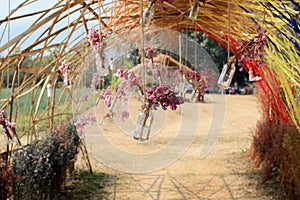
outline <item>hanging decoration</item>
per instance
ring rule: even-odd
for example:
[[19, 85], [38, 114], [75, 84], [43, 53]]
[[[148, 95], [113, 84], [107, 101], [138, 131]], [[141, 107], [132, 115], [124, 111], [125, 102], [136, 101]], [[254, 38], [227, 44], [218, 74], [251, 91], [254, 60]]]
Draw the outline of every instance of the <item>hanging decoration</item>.
[[152, 1], [148, 7], [144, 9], [142, 18], [140, 20], [140, 24], [146, 26], [147, 28], [150, 24], [154, 13], [154, 5], [155, 1]]
[[199, 9], [200, 7], [199, 0], [195, 0], [194, 4], [192, 6], [189, 14], [189, 18], [192, 20], [196, 20], [198, 16]]
[[[160, 107], [164, 110], [170, 109], [175, 111], [178, 107], [178, 106], [184, 103], [183, 97], [177, 96], [174, 90], [174, 83], [164, 83], [164, 74], [163, 67], [160, 63], [155, 63], [153, 58], [156, 56], [156, 50], [151, 46], [146, 46], [144, 49], [145, 56], [144, 65], [147, 78], [147, 83], [145, 84], [143, 77], [137, 72], [142, 69], [141, 64], [130, 70], [126, 68], [117, 70], [118, 83], [114, 90], [109, 88], [102, 90], [98, 103], [102, 100], [109, 112], [104, 117], [100, 124], [107, 118], [115, 116], [114, 109], [117, 102], [127, 102], [128, 100], [126, 95], [126, 91], [136, 88], [140, 97], [139, 98], [142, 104], [135, 129], [132, 137], [137, 140], [144, 141], [148, 140], [151, 130], [151, 128], [154, 117], [153, 111]], [[129, 113], [126, 109], [121, 112], [121, 120], [124, 120], [129, 117]]]
[[94, 27], [90, 29], [89, 32], [88, 36], [88, 40], [93, 49], [96, 51], [97, 49], [105, 44], [103, 41], [104, 41], [104, 39], [108, 38], [108, 34], [106, 32], [102, 31], [101, 32], [99, 28], [94, 28]]
[[51, 98], [52, 94], [52, 85], [50, 81], [49, 81], [46, 87], [47, 87], [47, 97], [50, 98]]
[[[180, 74], [182, 74], [183, 75], [185, 80], [189, 82], [192, 87], [192, 94], [190, 99], [192, 102], [193, 98], [196, 96], [197, 92], [198, 94], [196, 98], [196, 102], [204, 102], [204, 95], [206, 91], [208, 88], [208, 83], [200, 73], [200, 72], [186, 69], [184, 70], [178, 70]], [[188, 84], [186, 89], [189, 87]]]
[[16, 123], [14, 122], [12, 122], [6, 119], [6, 114], [5, 110], [1, 110], [0, 113], [0, 126], [1, 126], [3, 131], [5, 135], [7, 140], [7, 144], [13, 144], [13, 140], [16, 139], [20, 147], [22, 146], [21, 141], [19, 139], [17, 134], [16, 133]]
[[240, 66], [244, 60], [247, 60], [251, 62], [255, 62], [261, 65], [265, 64], [265, 60], [264, 58], [265, 52], [264, 48], [266, 44], [266, 41], [268, 37], [267, 31], [264, 29], [260, 27], [257, 27], [257, 31], [254, 38], [250, 39], [242, 44], [237, 54], [239, 57], [238, 62]]
[[95, 54], [95, 61], [97, 69], [98, 72], [101, 77], [108, 75], [109, 71], [107, 67], [105, 67], [105, 62], [104, 64], [105, 56], [105, 52], [106, 44], [105, 39], [109, 38], [108, 37], [108, 35], [106, 32], [102, 31], [98, 28], [97, 28], [94, 27], [89, 30], [88, 39], [89, 42], [92, 47], [96, 53]]
[[72, 67], [71, 62], [69, 62], [66, 60], [65, 59], [59, 67], [59, 71], [63, 77], [63, 80], [65, 88], [69, 88], [71, 87], [70, 74], [72, 70]]
[[231, 83], [236, 69], [235, 64], [235, 57], [231, 57], [229, 62], [224, 65], [221, 73], [218, 80], [218, 85], [224, 88], [228, 88], [229, 87]]

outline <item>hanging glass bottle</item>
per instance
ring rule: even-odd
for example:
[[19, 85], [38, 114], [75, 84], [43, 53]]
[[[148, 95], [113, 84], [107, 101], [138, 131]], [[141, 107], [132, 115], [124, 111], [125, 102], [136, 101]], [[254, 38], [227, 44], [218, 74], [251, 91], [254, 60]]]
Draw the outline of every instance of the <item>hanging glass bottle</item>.
[[71, 86], [69, 78], [69, 74], [68, 73], [64, 73], [63, 75], [63, 79], [65, 88], [70, 88]]
[[52, 95], [52, 86], [50, 82], [47, 84], [47, 96], [49, 99]]
[[[151, 108], [149, 105], [149, 103], [146, 103], [146, 105], [144, 109], [140, 112], [137, 123], [136, 128], [134, 132], [134, 139], [144, 141], [149, 139], [149, 137], [152, 125], [153, 119], [154, 116]], [[146, 136], [144, 138], [143, 135], [144, 131], [146, 134]]]
[[144, 24], [147, 28], [150, 24], [154, 13], [154, 8], [153, 4], [150, 4], [149, 7], [148, 7], [144, 9], [142, 18], [140, 20], [140, 24], [144, 23]]
[[189, 14], [189, 18], [192, 20], [196, 20], [198, 16], [199, 8], [200, 8], [199, 1], [197, 0], [195, 0], [194, 4], [192, 5], [191, 10]]

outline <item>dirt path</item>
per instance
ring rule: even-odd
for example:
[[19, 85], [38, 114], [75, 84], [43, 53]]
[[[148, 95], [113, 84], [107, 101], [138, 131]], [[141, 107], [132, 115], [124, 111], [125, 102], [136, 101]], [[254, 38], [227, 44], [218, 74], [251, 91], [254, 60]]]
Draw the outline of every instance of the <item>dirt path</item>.
[[[212, 123], [212, 114], [215, 104], [221, 103], [217, 101], [210, 102], [211, 99], [215, 99], [216, 96], [206, 96], [207, 103], [191, 104], [186, 106], [193, 106], [194, 111], [183, 109], [181, 114], [177, 111], [159, 115], [158, 120], [154, 121], [154, 125], [162, 125], [162, 128], [158, 128], [154, 131], [154, 135], [149, 141], [145, 143], [133, 140], [131, 136], [123, 129], [130, 129], [130, 127], [118, 124], [118, 126], [113, 122], [107, 122], [103, 127], [103, 134], [106, 140], [99, 136], [99, 130], [95, 130], [95, 127], [89, 127], [85, 140], [91, 154], [95, 169], [108, 173], [117, 177], [111, 187], [105, 188], [109, 193], [108, 199], [131, 199], [136, 200], [143, 199], [204, 199], [271, 199], [271, 197], [264, 196], [261, 191], [256, 189], [256, 181], [251, 179], [247, 175], [247, 167], [245, 161], [242, 157], [250, 146], [251, 138], [251, 132], [259, 116], [258, 106], [255, 97], [251, 96], [225, 96], [225, 117], [223, 129], [217, 143], [211, 152], [205, 158], [200, 158], [200, 149], [203, 142]], [[183, 115], [191, 121], [196, 121], [198, 125], [195, 136], [183, 155], [165, 167], [145, 173], [129, 173], [111, 168], [128, 167], [128, 172], [135, 168], [130, 166], [134, 166], [140, 164], [138, 160], [131, 162], [125, 159], [120, 161], [120, 155], [114, 151], [105, 149], [108, 148], [107, 143], [111, 144], [120, 152], [127, 152], [138, 155], [144, 155], [153, 152], [158, 152], [163, 149], [168, 145], [185, 144], [181, 139], [179, 143], [170, 143], [178, 134], [182, 121], [179, 117]], [[182, 148], [179, 146], [173, 146], [174, 151], [165, 152], [157, 159], [166, 160], [176, 154], [176, 150]], [[145, 160], [148, 164], [145, 168], [152, 165], [152, 162]], [[197, 112], [199, 117], [199, 123], [195, 118]], [[134, 105], [130, 110], [134, 110]], [[156, 162], [155, 157], [152, 161]], [[134, 117], [132, 121], [137, 120]]]

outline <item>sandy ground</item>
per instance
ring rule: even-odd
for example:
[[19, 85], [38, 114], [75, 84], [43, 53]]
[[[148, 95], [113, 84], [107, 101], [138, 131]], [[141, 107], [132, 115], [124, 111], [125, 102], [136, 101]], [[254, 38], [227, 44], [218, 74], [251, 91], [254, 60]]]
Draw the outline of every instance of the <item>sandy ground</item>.
[[[94, 125], [86, 128], [85, 140], [90, 153], [94, 169], [107, 173], [117, 177], [111, 187], [105, 188], [109, 194], [108, 199], [212, 199], [272, 199], [272, 197], [264, 195], [262, 191], [257, 189], [257, 180], [250, 179], [248, 174], [249, 168], [244, 157], [251, 144], [251, 131], [259, 117], [258, 102], [254, 96], [231, 96], [207, 95], [204, 103], [197, 103], [189, 102], [185, 103], [179, 111], [156, 111], [149, 141], [143, 142], [133, 140], [132, 136], [139, 111], [139, 107], [133, 98], [129, 102], [128, 109], [131, 115], [129, 120], [125, 122], [118, 120], [106, 120], [102, 127]], [[207, 154], [200, 154], [202, 148], [209, 150], [216, 141], [215, 147]], [[98, 107], [95, 111], [99, 119], [104, 112]], [[218, 127], [222, 131], [218, 135]]]

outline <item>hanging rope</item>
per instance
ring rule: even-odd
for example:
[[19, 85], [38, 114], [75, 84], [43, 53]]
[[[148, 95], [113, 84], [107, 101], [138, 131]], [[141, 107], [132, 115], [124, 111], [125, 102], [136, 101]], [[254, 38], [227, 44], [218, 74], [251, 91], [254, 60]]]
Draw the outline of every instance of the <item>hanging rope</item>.
[[[10, 40], [10, 22], [11, 6], [11, 1], [9, 0], [8, 7], [8, 18], [7, 22], [8, 28], [7, 39], [9, 43]], [[8, 90], [9, 84], [9, 63], [6, 64], [8, 64], [7, 77], [7, 82], [6, 86]], [[6, 49], [8, 50], [8, 54], [10, 54], [10, 46]]]
[[230, 19], [231, 21], [230, 10], [230, 0], [228, 0], [228, 14], [227, 12], [228, 16], [228, 30], [227, 28], [228, 34], [228, 39], [227, 43], [228, 41], [227, 47], [228, 53], [227, 57], [228, 56], [227, 60], [229, 61], [230, 57], [230, 30], [231, 32], [230, 27], [231, 23]]
[[[70, 37], [70, 29], [69, 31], [70, 27], [70, 0], [67, 1], [68, 7], [68, 15], [67, 13], [68, 17], [67, 21], [68, 19], [67, 33], [68, 31], [67, 41], [69, 41]], [[69, 51], [68, 47], [68, 43], [66, 47], [67, 53], [67, 59], [68, 57], [68, 49]]]
[[142, 75], [143, 79], [143, 91], [147, 90], [146, 89], [146, 71], [144, 63], [144, 58], [145, 60], [144, 53], [144, 25], [143, 8], [143, 0], [140, 0], [140, 8], [141, 24], [141, 45], [140, 49], [141, 59]]

